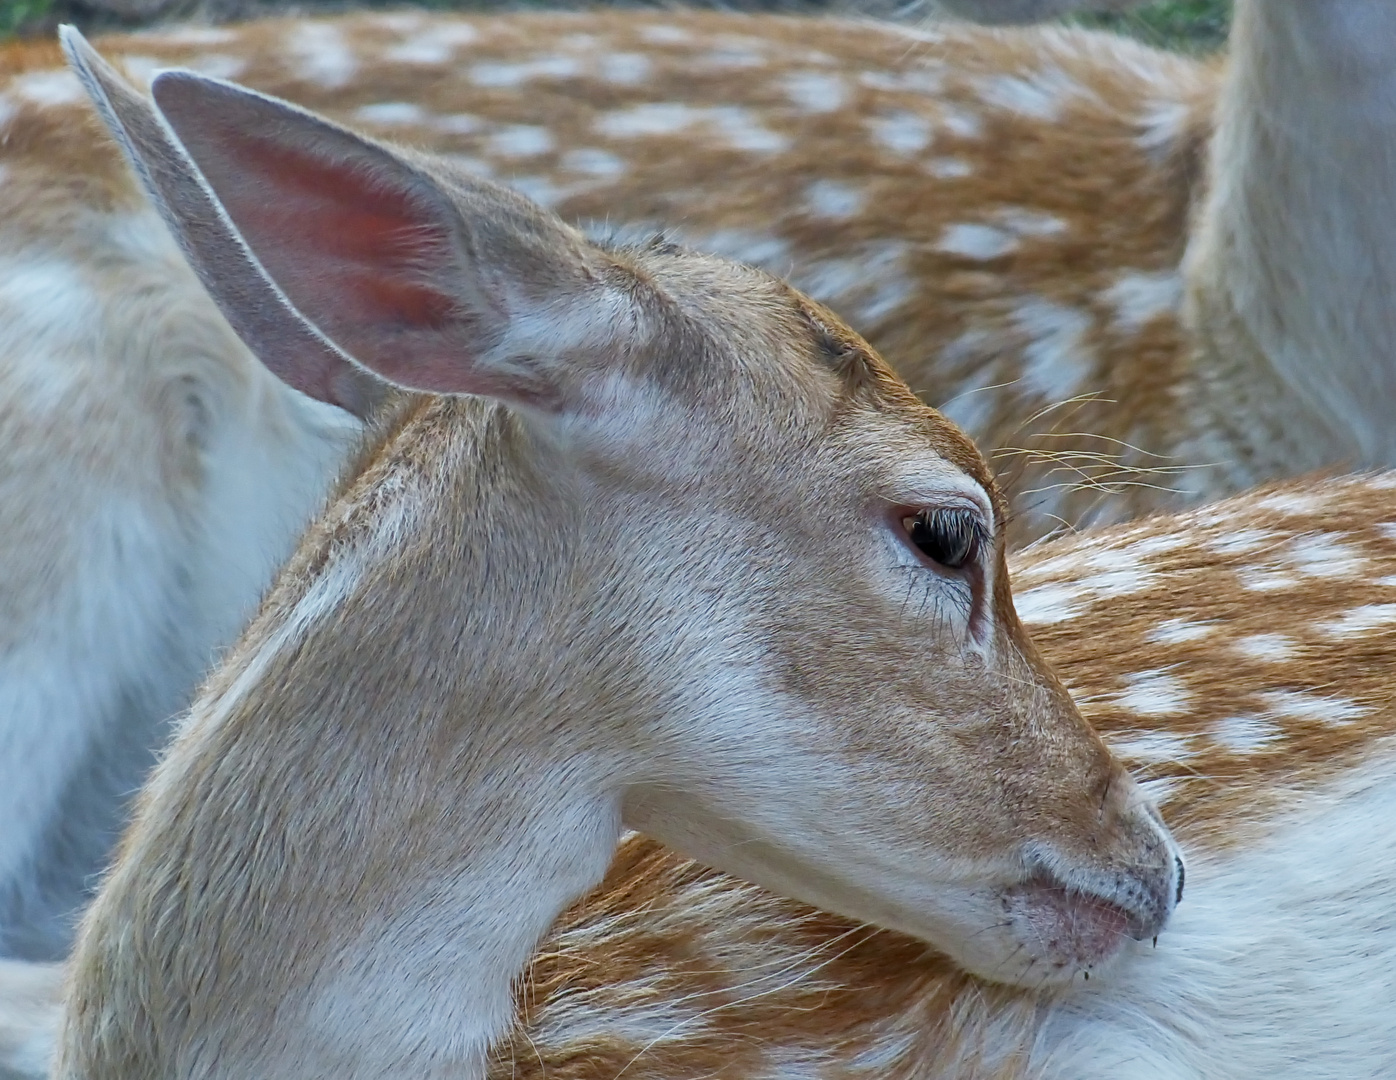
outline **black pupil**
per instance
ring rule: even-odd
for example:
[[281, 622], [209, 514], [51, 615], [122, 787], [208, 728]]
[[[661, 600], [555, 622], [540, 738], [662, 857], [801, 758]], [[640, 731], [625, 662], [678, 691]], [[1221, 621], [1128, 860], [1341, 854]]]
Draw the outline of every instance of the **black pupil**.
[[912, 519], [909, 532], [911, 540], [926, 557], [941, 565], [954, 569], [962, 568], [974, 553], [978, 530], [977, 522], [972, 514], [966, 511], [935, 510], [921, 512]]

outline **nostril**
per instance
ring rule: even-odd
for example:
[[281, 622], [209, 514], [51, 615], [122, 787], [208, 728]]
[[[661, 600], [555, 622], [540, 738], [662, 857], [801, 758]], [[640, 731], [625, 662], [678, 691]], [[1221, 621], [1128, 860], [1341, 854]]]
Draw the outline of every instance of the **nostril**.
[[1175, 863], [1177, 871], [1177, 880], [1175, 900], [1175, 904], [1180, 903], [1184, 895], [1185, 868], [1184, 864], [1180, 857], [1175, 857]]

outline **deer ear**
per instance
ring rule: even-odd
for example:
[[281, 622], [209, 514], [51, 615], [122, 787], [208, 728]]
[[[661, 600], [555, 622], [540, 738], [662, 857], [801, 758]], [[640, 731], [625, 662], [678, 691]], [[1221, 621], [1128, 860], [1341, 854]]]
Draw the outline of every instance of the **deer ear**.
[[273, 373], [297, 390], [366, 418], [385, 390], [381, 381], [371, 376], [287, 306], [248, 252], [154, 109], [69, 25], [58, 31], [67, 58], [127, 158], [147, 194], [175, 236], [188, 261], [239, 336]]
[[516, 194], [482, 181], [439, 181], [421, 164], [289, 104], [225, 83], [182, 71], [163, 72], [153, 82], [154, 110], [123, 82], [73, 30], [64, 32], [65, 49], [207, 287], [244, 341], [285, 381], [327, 401], [353, 397], [359, 368], [404, 388], [433, 392], [484, 394], [541, 408], [559, 407], [568, 381], [558, 362], [571, 344], [603, 345], [633, 324], [616, 305], [631, 293], [605, 280], [616, 268], [576, 232]]

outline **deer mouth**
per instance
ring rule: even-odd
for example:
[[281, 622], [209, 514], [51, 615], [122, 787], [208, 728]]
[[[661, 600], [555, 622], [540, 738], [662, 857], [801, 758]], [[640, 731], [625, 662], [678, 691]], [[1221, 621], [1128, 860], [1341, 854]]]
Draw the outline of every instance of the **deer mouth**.
[[1067, 887], [1046, 876], [1035, 876], [1022, 883], [1011, 887], [1001, 893], [1001, 902], [1011, 933], [1030, 957], [1056, 971], [1087, 971], [1114, 958], [1128, 939], [1141, 940], [1155, 935], [1159, 927], [1123, 906], [1094, 894]]

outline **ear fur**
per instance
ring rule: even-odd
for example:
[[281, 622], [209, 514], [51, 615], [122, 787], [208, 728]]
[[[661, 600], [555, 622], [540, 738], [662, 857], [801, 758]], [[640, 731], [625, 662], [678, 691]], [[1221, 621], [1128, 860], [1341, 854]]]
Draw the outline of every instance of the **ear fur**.
[[633, 277], [557, 218], [507, 189], [478, 180], [437, 176], [431, 167], [289, 104], [187, 71], [162, 72], [152, 81], [153, 107], [123, 81], [74, 30], [61, 34], [69, 59], [210, 293], [234, 327], [273, 372], [295, 387], [363, 414], [372, 404], [373, 377], [416, 391], [482, 394], [551, 411], [564, 405], [572, 381], [564, 369], [569, 349], [624, 355], [638, 328]]
[[70, 26], [62, 26], [58, 32], [66, 56], [155, 207], [170, 228], [190, 264], [238, 335], [272, 372], [289, 385], [321, 401], [337, 405], [362, 418], [369, 415], [384, 393], [384, 386], [302, 318], [291, 311], [245, 247], [154, 108]]

